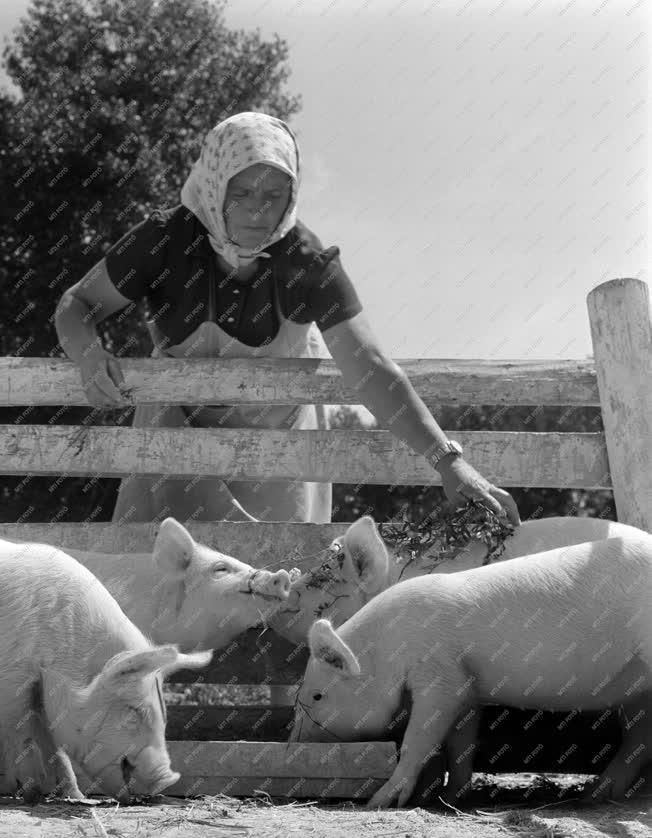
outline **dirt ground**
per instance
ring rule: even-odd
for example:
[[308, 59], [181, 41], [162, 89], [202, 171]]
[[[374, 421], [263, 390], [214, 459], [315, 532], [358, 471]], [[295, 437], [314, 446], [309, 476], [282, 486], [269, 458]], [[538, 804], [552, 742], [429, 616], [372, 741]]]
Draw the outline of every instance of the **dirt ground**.
[[652, 794], [637, 797], [624, 803], [611, 803], [589, 808], [577, 806], [578, 777], [558, 775], [476, 775], [470, 806], [465, 811], [420, 809], [368, 812], [360, 805], [347, 802], [329, 803], [260, 799], [240, 800], [224, 796], [184, 800], [162, 796], [147, 804], [124, 807], [108, 801], [70, 804], [54, 801], [28, 807], [11, 798], [0, 798], [0, 838], [61, 838], [71, 836], [126, 838], [193, 838], [216, 837], [285, 838], [311, 836], [318, 838], [336, 838], [393, 836], [400, 838], [578, 838], [652, 838]]

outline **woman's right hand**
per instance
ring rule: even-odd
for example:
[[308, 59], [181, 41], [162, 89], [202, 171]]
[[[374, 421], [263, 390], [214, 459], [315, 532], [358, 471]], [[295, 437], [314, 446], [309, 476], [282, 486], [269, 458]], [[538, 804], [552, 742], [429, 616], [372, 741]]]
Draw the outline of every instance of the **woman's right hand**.
[[102, 347], [92, 347], [79, 362], [82, 384], [88, 403], [96, 407], [123, 407], [131, 404], [129, 391], [126, 386], [122, 372], [117, 358]]

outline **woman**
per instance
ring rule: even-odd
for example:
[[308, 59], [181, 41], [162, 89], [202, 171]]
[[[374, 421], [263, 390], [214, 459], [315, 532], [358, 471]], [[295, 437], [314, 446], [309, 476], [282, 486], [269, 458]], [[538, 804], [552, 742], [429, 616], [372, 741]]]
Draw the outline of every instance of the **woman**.
[[[110, 248], [103, 259], [62, 296], [56, 312], [56, 328], [66, 355], [80, 365], [82, 381], [89, 403], [100, 407], [128, 404], [121, 390], [125, 384], [117, 360], [103, 349], [95, 329], [98, 322], [140, 298], [148, 297], [152, 316], [148, 324], [157, 357], [332, 357], [342, 373], [344, 383], [356, 390], [360, 400], [386, 427], [439, 470], [446, 495], [454, 503], [473, 496], [518, 524], [518, 510], [509, 493], [490, 484], [464, 460], [458, 444], [449, 442], [399, 367], [384, 352], [369, 325], [355, 291], [340, 262], [338, 247], [323, 248], [317, 237], [296, 218], [301, 159], [293, 132], [282, 120], [261, 113], [243, 112], [224, 120], [207, 134], [199, 157], [181, 191], [181, 205], [153, 213]], [[182, 520], [206, 520], [254, 518], [266, 520], [329, 522], [331, 517], [331, 484], [272, 481], [260, 483], [205, 478], [189, 481], [163, 477], [131, 477], [122, 481], [113, 520], [151, 521], [171, 514]], [[327, 427], [324, 406], [217, 407], [137, 406], [133, 425], [143, 427], [205, 426], [314, 429]]]

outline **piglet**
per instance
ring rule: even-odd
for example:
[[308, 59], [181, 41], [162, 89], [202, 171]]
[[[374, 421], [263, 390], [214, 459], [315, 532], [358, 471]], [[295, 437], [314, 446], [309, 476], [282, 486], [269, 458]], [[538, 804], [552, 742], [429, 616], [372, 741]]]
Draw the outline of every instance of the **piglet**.
[[75, 559], [55, 547], [33, 543], [19, 545], [0, 540], [0, 743], [3, 757], [5, 787], [11, 792], [20, 791], [30, 801], [57, 791], [65, 796], [82, 797], [71, 766], [71, 760], [92, 780], [88, 792], [100, 791], [127, 802], [132, 794], [153, 795], [175, 783], [180, 775], [171, 769], [165, 742], [166, 713], [161, 690], [161, 677], [180, 668], [203, 667], [211, 660], [212, 652], [181, 654], [174, 645], [153, 646], [127, 617], [105, 587]]
[[[623, 705], [623, 742], [601, 776], [585, 790], [589, 799], [621, 798], [642, 786], [641, 770], [652, 758], [652, 536], [642, 532], [634, 537], [618, 537], [574, 545], [451, 574], [422, 576], [399, 583], [379, 594], [336, 631], [328, 620], [316, 620], [309, 633], [310, 657], [299, 694], [291, 741], [358, 740], [383, 739], [406, 691], [412, 706], [395, 772], [370, 800], [370, 808], [403, 805], [409, 800], [422, 766], [438, 754], [446, 741], [449, 775], [445, 798], [457, 801], [470, 784], [479, 706], [491, 704], [556, 711], [591, 711]], [[372, 518], [358, 522], [353, 548], [360, 556], [382, 546]], [[468, 722], [457, 729], [453, 723], [462, 716]]]
[[151, 552], [104, 553], [66, 548], [67, 552], [91, 571], [107, 588], [130, 619], [156, 644], [176, 644], [183, 652], [224, 648], [237, 636], [263, 621], [287, 600], [290, 590], [290, 577], [286, 570], [271, 571], [256, 568], [231, 556], [195, 541], [189, 531], [176, 519], [169, 517], [161, 522]]

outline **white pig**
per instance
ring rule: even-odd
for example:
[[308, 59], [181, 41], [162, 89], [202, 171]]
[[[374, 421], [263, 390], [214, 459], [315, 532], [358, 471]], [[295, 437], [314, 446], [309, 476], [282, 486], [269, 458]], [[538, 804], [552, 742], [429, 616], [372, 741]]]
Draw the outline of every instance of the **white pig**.
[[[289, 598], [270, 616], [269, 623], [276, 633], [297, 644], [306, 642], [310, 626], [317, 618], [326, 617], [338, 627], [376, 595], [400, 581], [429, 573], [450, 573], [481, 566], [487, 554], [487, 546], [478, 539], [460, 547], [454, 558], [438, 564], [433, 561], [437, 556], [436, 546], [413, 563], [400, 562], [384, 548], [368, 553], [361, 553], [353, 549], [354, 540], [348, 538], [349, 531], [333, 541], [333, 549], [339, 544], [340, 550], [319, 567], [303, 574], [292, 584]], [[635, 527], [605, 519], [569, 516], [526, 520], [506, 539], [504, 552], [499, 556], [500, 561], [569, 545], [617, 536], [632, 536], [643, 532]]]
[[[455, 800], [471, 782], [471, 754], [481, 705], [494, 704], [558, 711], [595, 710], [624, 705], [623, 744], [587, 795], [594, 800], [621, 797], [639, 786], [642, 767], [652, 759], [652, 726], [650, 719], [652, 690], [652, 535], [642, 534], [584, 543], [452, 574], [423, 576], [399, 583], [377, 596], [336, 631], [326, 619], [314, 623], [308, 636], [311, 654], [299, 694], [291, 741], [381, 739], [396, 712], [403, 689], [409, 691], [412, 707], [395, 772], [370, 800], [370, 807], [407, 803], [422, 766], [446, 744], [450, 774], [445, 797]], [[378, 550], [380, 541], [372, 519], [361, 519], [354, 534], [358, 551]], [[472, 720], [457, 731], [451, 727], [462, 714]]]
[[181, 668], [206, 666], [213, 653], [181, 654], [175, 646], [152, 646], [140, 630], [130, 621], [103, 585], [75, 559], [52, 546], [34, 543], [19, 545], [0, 540], [0, 738], [6, 787], [33, 799], [60, 789], [65, 796], [81, 796], [69, 763], [72, 759], [101, 791], [128, 801], [130, 794], [154, 794], [178, 781], [179, 773], [172, 771], [164, 737], [166, 716], [161, 690], [161, 676]]
[[236, 636], [259, 623], [286, 601], [290, 590], [290, 578], [286, 570], [274, 571], [260, 570], [195, 541], [187, 529], [174, 518], [169, 517], [161, 522], [151, 553], [106, 554], [66, 548], [67, 552], [89, 569], [107, 588], [130, 619], [156, 644], [175, 643], [183, 651], [223, 648]]

